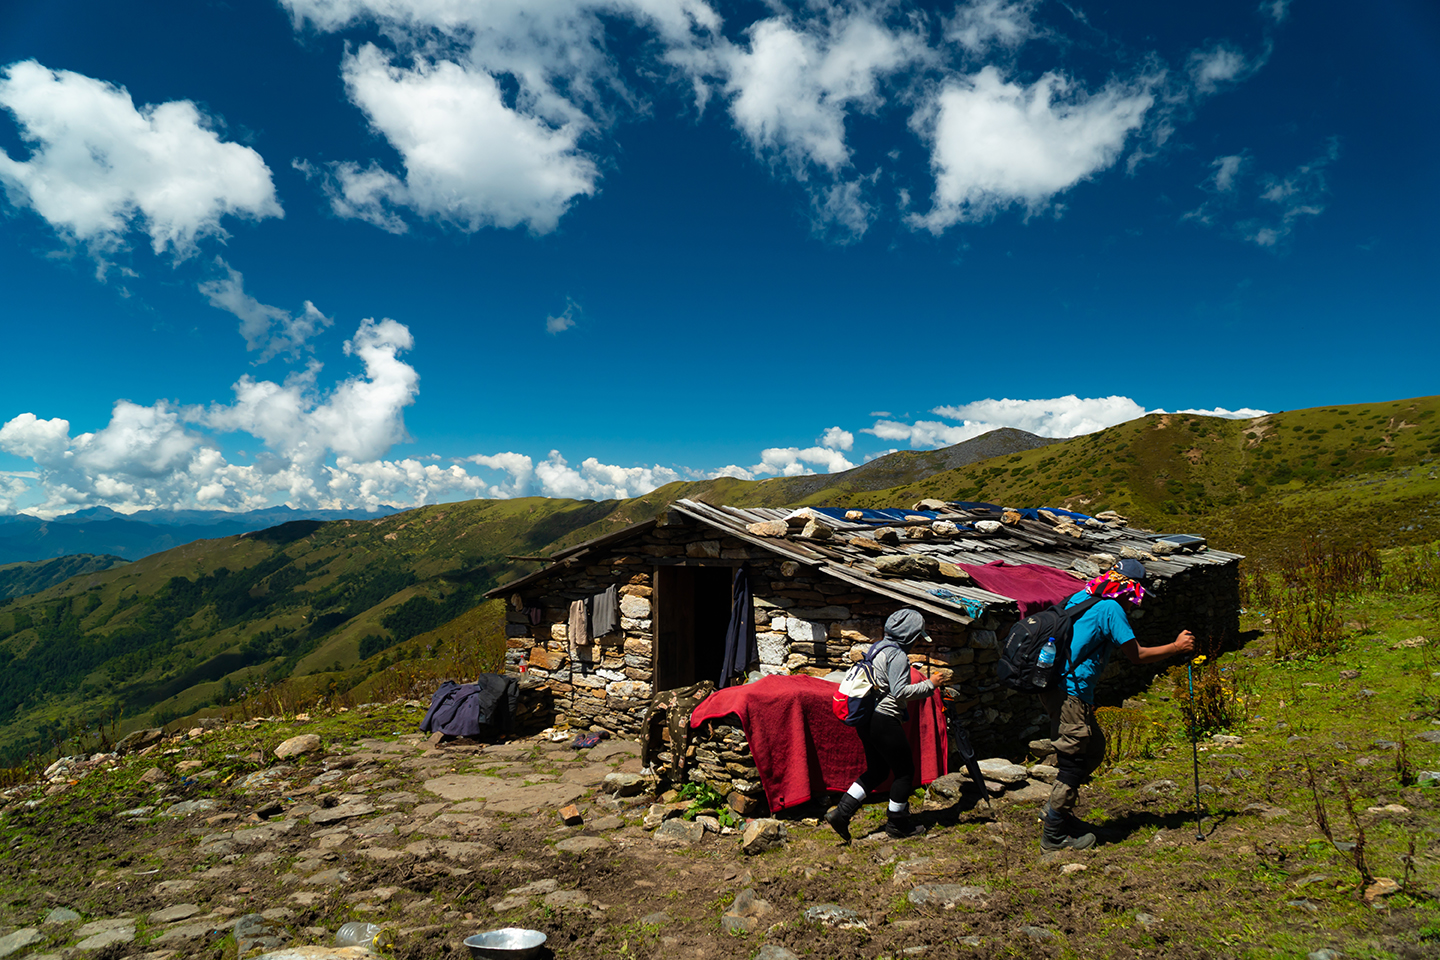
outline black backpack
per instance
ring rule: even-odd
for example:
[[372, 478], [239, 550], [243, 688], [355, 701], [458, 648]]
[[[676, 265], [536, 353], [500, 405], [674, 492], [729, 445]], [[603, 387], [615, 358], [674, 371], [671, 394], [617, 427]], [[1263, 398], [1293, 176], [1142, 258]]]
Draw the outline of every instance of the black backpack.
[[[1070, 643], [1076, 621], [1104, 597], [1093, 596], [1066, 610], [1062, 602], [1018, 621], [1006, 637], [996, 671], [998, 681], [1019, 692], [1036, 693], [1053, 686], [1061, 680], [1070, 655]], [[1053, 639], [1056, 646], [1055, 662], [1046, 668], [1038, 660], [1042, 649], [1048, 639]]]

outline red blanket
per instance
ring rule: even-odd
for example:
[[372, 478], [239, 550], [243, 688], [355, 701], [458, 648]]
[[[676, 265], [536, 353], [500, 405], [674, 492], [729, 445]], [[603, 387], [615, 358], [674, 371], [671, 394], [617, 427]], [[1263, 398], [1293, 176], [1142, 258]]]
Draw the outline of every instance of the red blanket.
[[[718, 691], [700, 703], [690, 717], [690, 725], [697, 728], [706, 721], [735, 715], [744, 729], [770, 809], [774, 812], [806, 803], [818, 793], [846, 790], [866, 768], [864, 752], [857, 733], [834, 716], [830, 703], [839, 685], [807, 675], [788, 676], [772, 675], [751, 683]], [[910, 704], [907, 735], [914, 751], [917, 785], [925, 785], [948, 772], [948, 741], [943, 703], [938, 690], [928, 700]], [[918, 682], [925, 677], [912, 666], [911, 682]]]
[[1085, 583], [1063, 571], [1037, 564], [1009, 565], [1000, 560], [984, 565], [960, 565], [962, 570], [970, 576], [978, 586], [987, 591], [1017, 600], [1021, 619], [1060, 602], [1082, 589]]

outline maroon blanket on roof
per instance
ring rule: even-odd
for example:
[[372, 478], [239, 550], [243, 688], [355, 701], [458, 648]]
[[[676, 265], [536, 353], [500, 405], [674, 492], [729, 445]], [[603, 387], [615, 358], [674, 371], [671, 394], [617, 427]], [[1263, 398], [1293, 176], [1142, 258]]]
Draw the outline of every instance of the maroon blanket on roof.
[[961, 569], [971, 577], [980, 588], [1016, 600], [1022, 618], [1060, 602], [1082, 589], [1084, 582], [1061, 570], [1037, 564], [1010, 565], [998, 560], [984, 565], [960, 565]]
[[[717, 691], [700, 703], [690, 717], [690, 725], [697, 728], [706, 721], [734, 715], [744, 730], [772, 813], [807, 802], [818, 793], [846, 790], [865, 769], [864, 751], [856, 731], [835, 717], [830, 703], [839, 685], [816, 677], [772, 675], [754, 682]], [[948, 744], [943, 702], [938, 691], [929, 700], [910, 704], [907, 731], [915, 756], [916, 786], [927, 784], [948, 772]], [[912, 666], [912, 683], [925, 678]]]

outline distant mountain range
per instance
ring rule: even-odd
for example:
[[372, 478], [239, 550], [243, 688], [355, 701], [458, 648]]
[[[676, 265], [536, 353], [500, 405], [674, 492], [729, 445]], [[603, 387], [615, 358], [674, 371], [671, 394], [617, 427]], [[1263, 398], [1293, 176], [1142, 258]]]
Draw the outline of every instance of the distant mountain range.
[[46, 560], [73, 555], [109, 555], [131, 561], [201, 539], [216, 539], [264, 529], [295, 520], [377, 519], [397, 512], [395, 508], [383, 507], [372, 513], [361, 510], [296, 510], [283, 506], [239, 513], [196, 510], [147, 510], [128, 515], [100, 506], [46, 520], [26, 515], [0, 516], [0, 564]]

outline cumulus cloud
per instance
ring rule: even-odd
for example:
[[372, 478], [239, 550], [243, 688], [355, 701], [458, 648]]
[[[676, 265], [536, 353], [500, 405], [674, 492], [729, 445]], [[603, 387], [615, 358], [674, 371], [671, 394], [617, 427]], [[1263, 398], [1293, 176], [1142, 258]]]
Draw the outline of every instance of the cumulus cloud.
[[317, 462], [328, 453], [357, 460], [369, 460], [383, 455], [391, 446], [407, 439], [402, 410], [413, 403], [418, 392], [419, 373], [397, 356], [414, 345], [409, 329], [395, 320], [366, 320], [344, 347], [344, 353], [358, 357], [364, 366], [364, 375], [351, 377], [336, 386], [324, 397], [315, 390], [318, 363], [280, 383], [244, 376], [234, 384], [235, 403], [210, 407], [199, 419], [207, 426], [223, 432], [241, 431], [260, 439], [267, 449], [294, 463]]
[[854, 434], [837, 426], [832, 426], [825, 430], [819, 442], [821, 446], [834, 450], [849, 451], [853, 449], [854, 443]]
[[1114, 164], [1131, 132], [1138, 128], [1154, 101], [1148, 81], [1113, 82], [1092, 95], [1064, 76], [1048, 72], [1028, 86], [1004, 79], [998, 69], [988, 65], [976, 73], [947, 82], [929, 104], [914, 117], [913, 127], [931, 143], [936, 184], [931, 212], [910, 217], [912, 223], [938, 234], [956, 223], [985, 220], [1010, 205], [1021, 205], [1031, 214], [1042, 210], [1060, 193]]
[[227, 216], [255, 219], [282, 216], [268, 167], [254, 149], [221, 139], [212, 121], [188, 100], [136, 107], [126, 89], [70, 71], [49, 69], [32, 60], [12, 64], [0, 74], [0, 104], [13, 115], [31, 152], [28, 159], [18, 160], [0, 150], [0, 181], [11, 204], [32, 209], [68, 242], [84, 244], [105, 268], [104, 257], [123, 247], [132, 228], [145, 232], [156, 254], [168, 251], [179, 260], [192, 254], [200, 237], [226, 237], [221, 221]]
[[[620, 121], [653, 114], [652, 95], [677, 89], [689, 92], [698, 113], [716, 98], [756, 158], [806, 192], [814, 232], [834, 242], [854, 242], [883, 215], [877, 184], [892, 182], [899, 152], [860, 164], [849, 128], [858, 118], [905, 111], [927, 149], [936, 181], [931, 212], [908, 217], [910, 226], [938, 232], [1018, 204], [1031, 214], [1053, 206], [1055, 197], [1114, 165], [1137, 130], [1149, 141], [1131, 152], [1128, 169], [1157, 154], [1195, 100], [1243, 81], [1265, 61], [1223, 41], [1194, 52], [1176, 71], [1160, 69], [1155, 55], [1110, 64], [1115, 79], [1095, 90], [1058, 71], [1020, 75], [1014, 67], [1025, 44], [1053, 34], [1037, 22], [1038, 0], [968, 0], [940, 16], [886, 0], [812, 0], [803, 4], [768, 3], [723, 25], [715, 5], [699, 0], [281, 0], [299, 30], [341, 31], [378, 28], [380, 42], [357, 37], [340, 65], [351, 99], [400, 156], [402, 169], [372, 158], [331, 163], [320, 178], [336, 212], [399, 234], [418, 218], [468, 229], [520, 227], [547, 234], [576, 202], [596, 194]], [[617, 27], [644, 40], [621, 57], [612, 47]], [[902, 213], [911, 188], [895, 183]]]
[[341, 69], [351, 98], [402, 157], [403, 176], [371, 163], [347, 162], [334, 166], [327, 181], [334, 210], [395, 232], [406, 229], [401, 210], [467, 230], [524, 225], [536, 233], [549, 233], [574, 200], [596, 192], [600, 168], [581, 146], [581, 140], [609, 126], [615, 108], [633, 109], [634, 99], [606, 45], [607, 21], [625, 20], [658, 37], [666, 50], [687, 47], [692, 36], [719, 27], [719, 18], [707, 4], [693, 0], [506, 0], [469, 4], [443, 0], [282, 0], [296, 24], [334, 33], [360, 23], [375, 23], [395, 49], [392, 55], [367, 42], [346, 56]]
[[640, 495], [668, 483], [683, 479], [679, 471], [658, 465], [647, 467], [627, 467], [603, 464], [595, 457], [586, 458], [578, 468], [572, 467], [558, 450], [551, 450], [548, 458], [535, 466], [535, 476], [544, 495], [580, 499], [622, 499]]
[[397, 66], [377, 46], [367, 43], [345, 59], [342, 72], [351, 98], [401, 156], [405, 169], [403, 179], [383, 170], [344, 162], [333, 169], [337, 187], [331, 203], [337, 212], [396, 230], [396, 208], [405, 207], [428, 219], [448, 223], [471, 232], [486, 226], [508, 228], [524, 225], [538, 233], [549, 233], [575, 197], [594, 193], [599, 174], [594, 162], [580, 151], [577, 143], [590, 127], [584, 116], [574, 115], [556, 124], [541, 116], [527, 115], [507, 105], [495, 76], [448, 60], [429, 61], [417, 55], [411, 67]]
[[225, 277], [200, 283], [199, 289], [208, 299], [212, 306], [227, 311], [241, 320], [240, 333], [245, 338], [247, 351], [261, 351], [257, 362], [264, 362], [281, 353], [297, 356], [310, 339], [333, 323], [333, 319], [324, 315], [311, 301], [306, 300], [300, 313], [296, 314], [262, 303], [245, 292], [242, 275], [218, 256], [214, 263], [225, 272]]

